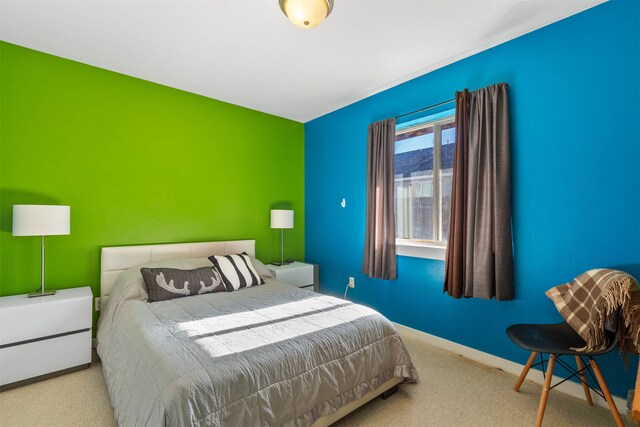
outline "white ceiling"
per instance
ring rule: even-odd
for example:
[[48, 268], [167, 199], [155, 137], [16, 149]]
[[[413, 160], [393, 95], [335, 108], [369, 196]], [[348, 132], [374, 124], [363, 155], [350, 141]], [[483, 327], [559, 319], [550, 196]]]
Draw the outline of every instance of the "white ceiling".
[[281, 12], [277, 0], [139, 0], [135, 1], [61, 0], [0, 0], [0, 39], [18, 45], [301, 122], [305, 122], [415, 77], [599, 4], [604, 0], [335, 0], [334, 12], [316, 29], [304, 30], [293, 26]]

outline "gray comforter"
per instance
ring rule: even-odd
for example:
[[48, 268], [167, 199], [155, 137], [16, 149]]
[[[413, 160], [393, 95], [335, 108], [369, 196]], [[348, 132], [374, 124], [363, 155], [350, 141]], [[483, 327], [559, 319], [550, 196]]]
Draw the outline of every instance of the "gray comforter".
[[[111, 295], [101, 318], [98, 333], [98, 348], [111, 400], [119, 424], [125, 426], [173, 426], [202, 425], [241, 426], [310, 425], [321, 416], [330, 414], [395, 376], [410, 382], [417, 380], [417, 373], [399, 335], [388, 320], [373, 310], [347, 301], [303, 290], [268, 279], [266, 284], [229, 293], [206, 294], [152, 303], [146, 303], [146, 292], [136, 272], [131, 270], [122, 274]], [[166, 266], [193, 268], [198, 267], [189, 261]]]

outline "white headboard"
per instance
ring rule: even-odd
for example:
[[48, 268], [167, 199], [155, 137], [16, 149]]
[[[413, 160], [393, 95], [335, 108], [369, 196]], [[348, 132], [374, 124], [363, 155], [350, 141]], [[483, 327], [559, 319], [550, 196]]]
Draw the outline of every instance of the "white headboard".
[[101, 263], [100, 290], [101, 298], [108, 296], [119, 274], [129, 268], [145, 263], [180, 258], [186, 258], [207, 257], [213, 255], [225, 255], [245, 252], [251, 256], [255, 257], [255, 240], [237, 240], [235, 241], [205, 242], [170, 244], [145, 245], [114, 247], [103, 247], [101, 253]]

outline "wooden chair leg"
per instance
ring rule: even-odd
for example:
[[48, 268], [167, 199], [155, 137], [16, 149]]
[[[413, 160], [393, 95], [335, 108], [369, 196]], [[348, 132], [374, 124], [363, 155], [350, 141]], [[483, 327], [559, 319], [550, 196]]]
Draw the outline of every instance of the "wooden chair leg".
[[591, 358], [590, 363], [594, 371], [596, 377], [610, 409], [618, 427], [624, 427], [624, 424], [609, 390], [599, 368], [597, 364], [593, 358]]
[[546, 374], [545, 382], [543, 388], [541, 396], [538, 410], [536, 423], [536, 427], [541, 427], [548, 398], [549, 393], [551, 386], [551, 382], [553, 374], [553, 370], [556, 358], [555, 354], [551, 354], [548, 362], [548, 366]]
[[518, 379], [515, 385], [514, 389], [517, 393], [518, 392], [528, 373], [536, 358], [538, 354], [538, 352], [532, 352]]
[[640, 363], [639, 365], [636, 380], [632, 410], [632, 419], [640, 426]]
[[580, 376], [582, 382], [582, 386], [584, 391], [587, 402], [590, 406], [593, 406], [593, 402], [591, 397], [589, 388], [586, 382], [587, 382], [586, 376], [583, 370], [584, 368], [582, 360], [580, 356], [576, 355], [575, 357], [577, 365], [579, 371], [581, 371]]

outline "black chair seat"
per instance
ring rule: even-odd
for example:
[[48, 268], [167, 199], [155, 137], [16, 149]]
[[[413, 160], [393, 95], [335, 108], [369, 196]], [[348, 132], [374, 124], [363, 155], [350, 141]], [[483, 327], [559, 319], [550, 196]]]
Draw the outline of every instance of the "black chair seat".
[[[585, 341], [577, 334], [569, 324], [563, 322], [556, 324], [519, 324], [513, 325], [507, 328], [506, 332], [509, 338], [517, 345], [522, 348], [540, 353], [564, 355], [577, 355], [586, 354], [570, 349], [573, 348], [581, 348], [586, 345]], [[596, 352], [588, 353], [591, 355], [603, 354], [611, 350], [610, 345], [606, 349]], [[611, 338], [608, 343], [612, 343]]]
[[[577, 352], [571, 348], [584, 348], [586, 343], [572, 327], [565, 322], [554, 324], [518, 324], [508, 327], [506, 331], [509, 338], [518, 346], [532, 352], [513, 389], [518, 392], [528, 373], [532, 367], [541, 365], [544, 371], [544, 354], [549, 354], [546, 374], [537, 414], [536, 427], [541, 427], [550, 390], [565, 381], [565, 379], [552, 386], [553, 372], [556, 361], [562, 365], [571, 375], [566, 378], [579, 377], [582, 384], [586, 399], [589, 405], [593, 405], [590, 393], [591, 387], [585, 374], [587, 372], [593, 372], [600, 388], [601, 394], [606, 400], [618, 427], [624, 427], [624, 424], [596, 361], [593, 357], [611, 351], [617, 344], [620, 332], [619, 310], [608, 316], [604, 323], [605, 338], [608, 345], [602, 350], [595, 352]], [[560, 358], [568, 355], [574, 356], [576, 361], [575, 369]], [[540, 362], [534, 365], [535, 360], [540, 355]], [[582, 357], [588, 358], [586, 366]]]

